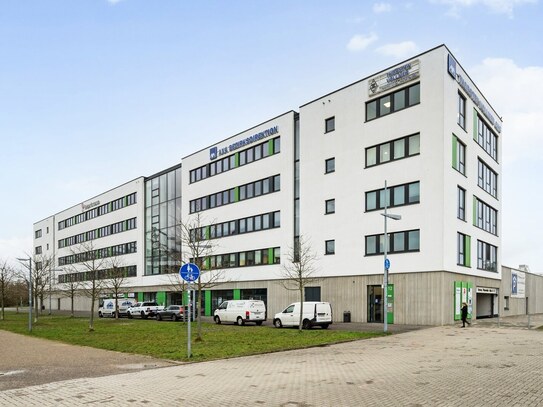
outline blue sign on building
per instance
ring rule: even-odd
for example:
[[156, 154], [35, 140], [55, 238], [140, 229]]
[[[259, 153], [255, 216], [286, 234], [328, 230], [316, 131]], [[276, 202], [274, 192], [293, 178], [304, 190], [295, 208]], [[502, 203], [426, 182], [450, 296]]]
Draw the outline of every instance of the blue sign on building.
[[198, 279], [200, 274], [200, 270], [198, 266], [196, 264], [190, 263], [186, 263], [188, 264], [185, 264], [181, 267], [179, 272], [182, 279], [188, 282], [192, 282]]

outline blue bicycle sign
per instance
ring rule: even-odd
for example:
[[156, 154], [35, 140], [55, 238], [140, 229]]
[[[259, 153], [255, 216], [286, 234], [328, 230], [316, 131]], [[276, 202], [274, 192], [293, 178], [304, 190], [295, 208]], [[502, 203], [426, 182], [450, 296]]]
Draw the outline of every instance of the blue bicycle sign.
[[200, 274], [200, 270], [198, 266], [196, 264], [190, 263], [186, 263], [188, 264], [185, 264], [181, 267], [179, 272], [182, 279], [188, 282], [193, 282], [198, 279]]

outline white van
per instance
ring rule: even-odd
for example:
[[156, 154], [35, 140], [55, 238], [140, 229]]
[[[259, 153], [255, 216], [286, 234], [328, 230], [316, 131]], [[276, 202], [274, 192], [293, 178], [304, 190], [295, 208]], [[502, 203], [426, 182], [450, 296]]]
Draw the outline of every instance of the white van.
[[216, 324], [220, 324], [223, 322], [233, 322], [238, 324], [236, 325], [243, 325], [248, 322], [253, 322], [260, 326], [266, 319], [266, 310], [265, 303], [260, 300], [229, 300], [221, 303], [218, 309], [215, 310], [214, 315], [214, 320]]
[[116, 299], [107, 299], [101, 300], [100, 305], [98, 311], [98, 315], [100, 318], [108, 316], [109, 317], [115, 317], [115, 303], [117, 300], [119, 311], [119, 316], [126, 316], [128, 308], [136, 303], [136, 299], [124, 298], [120, 298]]
[[[332, 309], [330, 303], [326, 302], [303, 302], [303, 306], [302, 325], [303, 329], [309, 329], [315, 326], [320, 326], [324, 329], [327, 329], [330, 324], [332, 324]], [[282, 312], [275, 314], [273, 321], [274, 326], [278, 328], [285, 326], [299, 326], [300, 318], [300, 302], [297, 302], [290, 305]]]

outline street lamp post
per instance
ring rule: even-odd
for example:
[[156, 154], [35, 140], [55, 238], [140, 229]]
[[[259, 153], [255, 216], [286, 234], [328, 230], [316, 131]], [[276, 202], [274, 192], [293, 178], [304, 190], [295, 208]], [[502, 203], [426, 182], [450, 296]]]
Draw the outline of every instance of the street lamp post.
[[384, 213], [380, 214], [384, 217], [384, 241], [383, 245], [384, 249], [384, 273], [383, 284], [384, 310], [383, 314], [384, 324], [384, 332], [386, 333], [388, 330], [388, 272], [390, 264], [387, 258], [388, 250], [388, 243], [387, 220], [389, 218], [395, 220], [400, 220], [402, 215], [396, 215], [387, 213], [388, 203], [388, 197], [387, 182], [385, 179], [384, 200]]
[[16, 258], [21, 262], [25, 261], [24, 262], [28, 261], [29, 263], [29, 315], [28, 326], [29, 332], [32, 332], [32, 310], [33, 306], [32, 295], [32, 259], [29, 255], [28, 259], [22, 258]]

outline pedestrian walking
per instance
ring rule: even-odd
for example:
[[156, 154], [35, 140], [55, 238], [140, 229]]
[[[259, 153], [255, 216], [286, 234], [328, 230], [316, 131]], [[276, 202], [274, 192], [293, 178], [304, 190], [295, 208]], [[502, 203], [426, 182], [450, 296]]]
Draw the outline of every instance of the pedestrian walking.
[[462, 328], [464, 328], [466, 323], [469, 325], [471, 325], [471, 323], [467, 320], [468, 312], [468, 306], [466, 302], [464, 302], [463, 301], [461, 310], [461, 314], [462, 324], [463, 322]]

